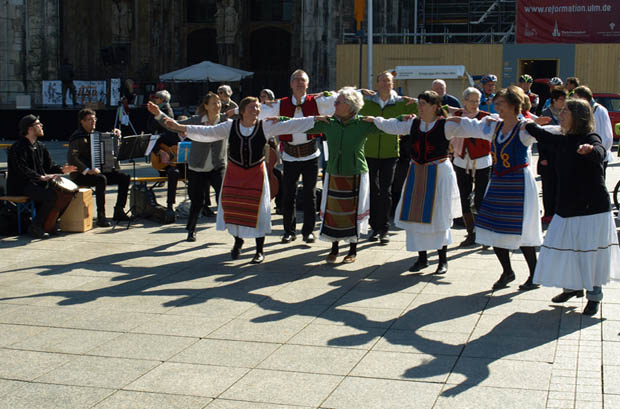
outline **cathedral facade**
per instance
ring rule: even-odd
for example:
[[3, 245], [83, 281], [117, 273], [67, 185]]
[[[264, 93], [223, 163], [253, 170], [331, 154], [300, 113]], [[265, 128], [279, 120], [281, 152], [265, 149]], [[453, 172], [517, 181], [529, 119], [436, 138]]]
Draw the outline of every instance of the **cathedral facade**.
[[[279, 96], [288, 93], [289, 74], [296, 68], [302, 68], [310, 74], [312, 91], [330, 89], [336, 86], [336, 45], [342, 42], [345, 34], [356, 32], [353, 0], [116, 0], [0, 0], [0, 29], [5, 39], [0, 45], [0, 105], [13, 105], [17, 94], [30, 94], [33, 104], [41, 104], [41, 81], [62, 79], [61, 67], [69, 65], [74, 80], [106, 80], [112, 78], [132, 79], [138, 87], [157, 83], [159, 75], [202, 61], [207, 60], [255, 72], [255, 76], [244, 85], [244, 94], [257, 94], [261, 88], [272, 88]], [[385, 0], [377, 6], [378, 24], [385, 24], [392, 31], [398, 31], [403, 12], [399, 7], [403, 0]]]

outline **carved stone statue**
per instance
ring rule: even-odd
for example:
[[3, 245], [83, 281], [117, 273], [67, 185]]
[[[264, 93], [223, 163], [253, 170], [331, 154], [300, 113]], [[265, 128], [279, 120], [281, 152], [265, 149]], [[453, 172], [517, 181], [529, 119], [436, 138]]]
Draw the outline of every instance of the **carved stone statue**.
[[112, 22], [111, 26], [112, 32], [115, 36], [121, 39], [128, 39], [133, 31], [133, 13], [132, 6], [128, 0], [114, 0], [112, 3]]
[[236, 35], [238, 30], [238, 14], [234, 6], [235, 0], [224, 0], [217, 3], [217, 11], [215, 15], [216, 19], [216, 29], [217, 31], [216, 42], [220, 44], [235, 44]]

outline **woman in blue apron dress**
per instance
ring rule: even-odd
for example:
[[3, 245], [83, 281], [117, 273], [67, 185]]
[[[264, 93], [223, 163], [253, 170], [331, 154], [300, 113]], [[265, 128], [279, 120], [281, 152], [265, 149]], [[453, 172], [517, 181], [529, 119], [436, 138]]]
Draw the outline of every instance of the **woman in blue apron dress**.
[[521, 89], [513, 86], [498, 91], [493, 100], [501, 120], [490, 120], [486, 118], [481, 121], [464, 118], [451, 118], [447, 120], [459, 123], [469, 137], [480, 138], [491, 141], [492, 149], [493, 165], [489, 185], [476, 219], [476, 243], [492, 247], [503, 269], [501, 276], [493, 285], [494, 291], [505, 287], [516, 278], [510, 262], [510, 250], [521, 249], [529, 268], [529, 277], [518, 289], [529, 290], [539, 287], [532, 282], [536, 264], [536, 246], [542, 245], [542, 233], [539, 212], [538, 194], [534, 177], [529, 165], [529, 149], [535, 139], [521, 128], [522, 123], [519, 118], [525, 95]]

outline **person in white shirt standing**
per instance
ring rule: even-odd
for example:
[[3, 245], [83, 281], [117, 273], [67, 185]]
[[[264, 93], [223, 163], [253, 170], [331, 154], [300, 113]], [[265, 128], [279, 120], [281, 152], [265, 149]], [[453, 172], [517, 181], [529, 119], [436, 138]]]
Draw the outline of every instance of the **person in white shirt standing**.
[[[283, 146], [282, 159], [283, 163], [282, 194], [282, 206], [284, 234], [282, 238], [282, 243], [290, 243], [296, 239], [296, 219], [295, 202], [298, 180], [301, 175], [303, 186], [303, 205], [304, 219], [302, 229], [303, 240], [307, 243], [313, 243], [315, 239], [313, 232], [316, 221], [316, 206], [315, 191], [318, 174], [320, 151], [317, 145], [317, 140], [322, 135], [315, 135], [303, 133], [296, 133], [285, 135], [280, 135], [279, 139]], [[262, 104], [260, 119], [276, 116], [282, 116], [298, 118], [309, 116], [330, 115], [334, 114], [334, 102], [338, 95], [325, 94], [321, 96], [308, 95], [309, 77], [305, 71], [298, 69], [291, 74], [290, 81], [292, 96], [283, 98], [272, 104]]]
[[609, 162], [613, 162], [613, 157], [611, 150], [613, 143], [613, 133], [610, 119], [608, 111], [605, 107], [595, 101], [591, 90], [586, 86], [579, 86], [573, 90], [573, 97], [579, 98], [588, 102], [590, 105], [593, 111], [595, 126], [594, 132], [600, 136], [602, 140], [602, 145], [606, 148], [607, 154], [603, 164], [604, 166], [604, 175], [606, 172], [607, 166]]

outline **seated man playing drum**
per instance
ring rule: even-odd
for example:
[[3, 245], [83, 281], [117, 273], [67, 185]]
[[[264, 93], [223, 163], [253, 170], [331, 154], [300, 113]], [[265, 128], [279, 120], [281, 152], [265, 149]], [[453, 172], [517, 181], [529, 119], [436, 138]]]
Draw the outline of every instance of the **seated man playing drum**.
[[[58, 166], [52, 159], [47, 149], [38, 139], [44, 135], [43, 125], [35, 115], [27, 115], [20, 119], [18, 126], [21, 136], [11, 147], [8, 152], [8, 175], [7, 188], [9, 195], [26, 195], [36, 202], [37, 208], [36, 216], [28, 230], [29, 234], [36, 238], [44, 238], [48, 236], [44, 229], [43, 225], [54, 206], [57, 200], [57, 194], [52, 185], [53, 180], [60, 178], [60, 173], [66, 174], [75, 171], [77, 167], [66, 164], [62, 167]], [[54, 225], [56, 220], [52, 220]]]

